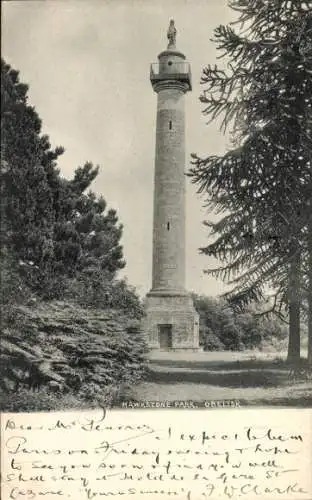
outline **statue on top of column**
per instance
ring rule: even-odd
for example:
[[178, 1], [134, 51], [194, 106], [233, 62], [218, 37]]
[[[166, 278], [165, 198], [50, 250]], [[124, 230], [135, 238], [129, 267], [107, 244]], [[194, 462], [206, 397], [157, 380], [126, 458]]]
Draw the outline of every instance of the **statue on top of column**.
[[168, 49], [177, 47], [176, 46], [176, 35], [177, 31], [174, 24], [174, 20], [170, 20], [170, 24], [167, 33], [167, 37], [169, 41], [168, 45]]

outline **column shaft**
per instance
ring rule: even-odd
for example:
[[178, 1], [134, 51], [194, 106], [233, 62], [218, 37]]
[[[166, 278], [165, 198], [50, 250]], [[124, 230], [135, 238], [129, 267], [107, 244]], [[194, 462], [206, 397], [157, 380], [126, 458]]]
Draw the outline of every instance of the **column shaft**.
[[185, 128], [184, 91], [179, 88], [175, 88], [172, 84], [158, 91], [157, 110], [155, 166], [154, 193], [154, 217], [153, 240], [153, 276], [152, 289], [173, 290], [184, 290], [185, 282]]

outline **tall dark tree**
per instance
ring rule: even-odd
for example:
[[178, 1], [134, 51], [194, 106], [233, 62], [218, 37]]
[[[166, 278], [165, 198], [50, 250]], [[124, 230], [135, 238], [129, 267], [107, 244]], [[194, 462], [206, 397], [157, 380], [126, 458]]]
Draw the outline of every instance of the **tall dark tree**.
[[47, 137], [41, 134], [41, 121], [35, 109], [27, 103], [27, 95], [28, 87], [19, 81], [19, 73], [1, 60], [1, 141], [2, 157], [5, 167], [1, 172], [2, 194], [3, 198], [2, 207], [2, 247], [7, 249], [15, 259], [28, 269], [33, 268], [43, 272], [35, 272], [37, 279], [41, 279], [50, 261], [53, 257], [53, 240], [54, 222], [53, 197], [51, 185], [52, 179], [57, 179], [58, 173], [54, 162], [62, 152], [62, 147], [52, 151]]
[[27, 101], [28, 86], [20, 82], [19, 73], [2, 60], [1, 65], [1, 95], [2, 103], [1, 126], [1, 230], [2, 250], [10, 261], [10, 269], [16, 269], [33, 291], [46, 298], [60, 297], [71, 279], [89, 279], [92, 275], [97, 277], [99, 287], [101, 281], [111, 282], [116, 278], [117, 271], [125, 266], [121, 244], [122, 228], [115, 210], [107, 209], [106, 202], [103, 197], [97, 197], [89, 188], [99, 172], [90, 162], [75, 170], [74, 177], [70, 180], [62, 178], [57, 167], [57, 160], [63, 149], [59, 147], [53, 150], [47, 136], [41, 134], [41, 121], [36, 111]]
[[205, 106], [204, 113], [214, 119], [223, 115], [222, 128], [232, 130], [235, 141], [235, 148], [223, 156], [213, 156], [203, 159], [194, 154], [194, 165], [190, 173], [200, 190], [208, 193], [210, 206], [217, 208], [220, 214], [225, 214], [221, 220], [210, 225], [217, 239], [202, 251], [222, 259], [225, 264], [215, 270], [216, 274], [231, 281], [234, 286], [230, 296], [237, 304], [244, 305], [263, 296], [264, 287], [268, 285], [276, 289], [276, 302], [281, 307], [288, 304], [290, 323], [289, 359], [296, 360], [300, 357], [300, 301], [303, 263], [307, 261], [307, 203], [311, 196], [311, 166], [305, 145], [311, 141], [311, 131], [306, 127], [305, 110], [312, 103], [311, 60], [307, 55], [307, 42], [311, 37], [311, 2], [296, 1], [284, 2], [266, 2], [262, 0], [232, 0], [229, 5], [239, 13], [239, 22], [244, 29], [238, 34], [231, 26], [221, 26], [215, 30], [215, 41], [219, 50], [230, 59], [227, 70], [209, 66], [204, 69], [202, 82], [206, 87], [201, 99]]

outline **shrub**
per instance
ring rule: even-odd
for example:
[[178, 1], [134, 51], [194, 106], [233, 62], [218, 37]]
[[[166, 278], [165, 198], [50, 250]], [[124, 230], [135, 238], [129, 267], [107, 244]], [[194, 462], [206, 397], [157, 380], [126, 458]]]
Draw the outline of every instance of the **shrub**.
[[140, 319], [143, 315], [143, 307], [139, 297], [136, 292], [134, 287], [130, 286], [126, 280], [120, 280], [114, 279], [104, 271], [100, 272], [83, 271], [79, 277], [68, 281], [66, 286], [62, 293], [63, 299], [73, 301], [85, 308], [105, 309], [109, 308], [122, 310], [124, 314], [128, 315], [134, 318]]
[[193, 295], [194, 304], [200, 316], [199, 328], [200, 342], [205, 350], [239, 350], [259, 348], [263, 345], [267, 346], [270, 344], [273, 349], [277, 349], [284, 344], [284, 342], [287, 337], [287, 326], [280, 320], [275, 317], [258, 317], [255, 313], [261, 312], [264, 304], [252, 305], [243, 313], [238, 314], [234, 312], [224, 300], [203, 296]]
[[69, 409], [80, 409], [89, 407], [88, 403], [74, 394], [56, 394], [44, 388], [42, 388], [37, 391], [32, 391], [25, 387], [19, 389], [15, 392], [0, 391], [1, 405], [4, 411], [9, 412], [25, 412], [48, 411], [52, 409], [55, 411], [61, 411]]
[[208, 333], [205, 338], [203, 346], [205, 351], [220, 351], [225, 350], [225, 346], [224, 345], [219, 338], [219, 337], [212, 333]]

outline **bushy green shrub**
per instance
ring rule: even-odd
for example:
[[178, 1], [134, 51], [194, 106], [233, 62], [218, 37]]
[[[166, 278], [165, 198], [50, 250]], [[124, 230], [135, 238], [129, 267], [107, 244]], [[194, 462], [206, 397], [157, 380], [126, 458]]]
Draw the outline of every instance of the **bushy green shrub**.
[[99, 271], [85, 270], [76, 278], [68, 281], [66, 286], [63, 290], [61, 295], [63, 299], [67, 300], [74, 301], [82, 307], [101, 309], [105, 309], [109, 308], [122, 310], [124, 314], [134, 318], [140, 319], [143, 315], [143, 306], [140, 299], [135, 290], [135, 288], [129, 285], [126, 280], [117, 279], [113, 279], [109, 274], [104, 271], [100, 272]]

